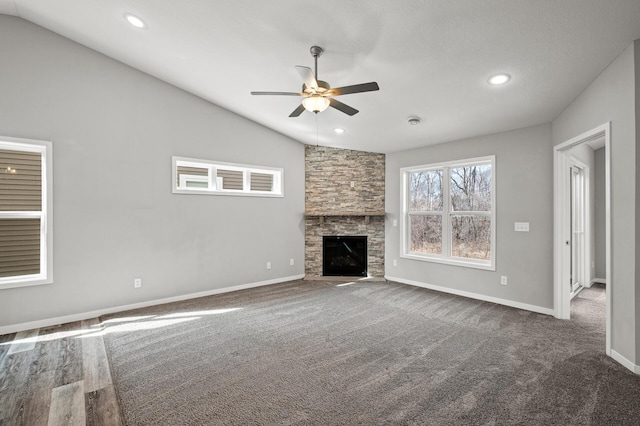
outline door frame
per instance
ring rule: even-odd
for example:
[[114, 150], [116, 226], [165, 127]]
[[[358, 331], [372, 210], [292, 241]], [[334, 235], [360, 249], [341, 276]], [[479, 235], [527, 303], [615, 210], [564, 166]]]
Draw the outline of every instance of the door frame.
[[568, 182], [569, 176], [568, 172], [569, 168], [568, 150], [578, 145], [604, 138], [605, 150], [605, 242], [606, 284], [605, 288], [606, 296], [606, 324], [605, 328], [606, 340], [606, 355], [611, 355], [612, 298], [613, 286], [611, 268], [611, 139], [611, 121], [606, 123], [555, 146], [554, 151], [554, 307], [555, 317], [561, 319], [570, 319], [570, 295], [564, 279], [563, 265], [567, 258], [566, 237], [568, 230], [569, 199]]

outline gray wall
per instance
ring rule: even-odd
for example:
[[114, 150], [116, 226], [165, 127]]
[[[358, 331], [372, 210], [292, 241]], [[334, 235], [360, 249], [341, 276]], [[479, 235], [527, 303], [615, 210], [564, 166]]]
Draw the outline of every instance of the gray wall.
[[595, 262], [595, 278], [599, 280], [606, 280], [606, 245], [605, 240], [606, 226], [605, 215], [606, 211], [605, 170], [605, 148], [600, 148], [594, 152], [594, 238], [595, 246], [594, 250]]
[[636, 323], [636, 282], [638, 278], [636, 271], [637, 253], [636, 246], [637, 238], [636, 215], [636, 164], [636, 89], [635, 42], [622, 52], [552, 123], [553, 145], [560, 144], [589, 130], [610, 121], [612, 129], [611, 133], [612, 189], [611, 199], [612, 229], [612, 282], [607, 284], [611, 285], [612, 322], [612, 334], [611, 339], [612, 349], [632, 362], [636, 362]]
[[[538, 126], [417, 149], [387, 155], [386, 182], [386, 209], [388, 216], [386, 231], [386, 275], [390, 276], [540, 307], [548, 309], [553, 309], [552, 244], [553, 173], [550, 124]], [[400, 168], [476, 157], [496, 154], [496, 197], [497, 209], [496, 272], [400, 258], [400, 226], [392, 226], [394, 218], [400, 223], [401, 202], [400, 183]], [[514, 222], [530, 222], [530, 233], [514, 232]], [[508, 286], [499, 285], [502, 274], [508, 277]], [[398, 267], [391, 266], [393, 259], [398, 259]]]
[[[18, 18], [0, 15], [0, 135], [53, 141], [54, 181], [54, 285], [0, 290], [0, 326], [26, 322], [303, 274], [304, 246], [304, 149], [303, 145], [118, 62]], [[171, 155], [285, 168], [285, 198], [269, 198], [171, 194]], [[143, 288], [133, 289], [133, 277], [143, 277]], [[266, 262], [271, 261], [274, 268], [266, 270]], [[289, 266], [289, 258], [295, 258], [295, 266]]]

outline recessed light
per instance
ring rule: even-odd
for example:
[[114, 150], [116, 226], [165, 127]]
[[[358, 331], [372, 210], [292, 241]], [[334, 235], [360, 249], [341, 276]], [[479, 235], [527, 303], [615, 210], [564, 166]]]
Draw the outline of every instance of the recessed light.
[[498, 74], [493, 76], [489, 78], [488, 82], [493, 85], [499, 85], [504, 84], [510, 80], [510, 75], [506, 74], [502, 73], [504, 74]]
[[146, 25], [142, 19], [132, 14], [128, 13], [124, 15], [125, 19], [134, 27], [142, 29], [146, 27]]
[[340, 128], [336, 128], [335, 127], [334, 132], [338, 134], [342, 134], [346, 131], [344, 129]]

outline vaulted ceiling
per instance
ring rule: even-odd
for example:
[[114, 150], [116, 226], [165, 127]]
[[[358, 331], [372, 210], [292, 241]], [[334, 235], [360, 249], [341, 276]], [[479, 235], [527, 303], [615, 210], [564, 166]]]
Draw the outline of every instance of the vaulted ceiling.
[[[91, 48], [304, 143], [385, 153], [550, 122], [614, 59], [634, 40], [640, 38], [640, 1], [636, 0], [385, 0], [215, 0], [54, 0], [0, 0], [0, 13], [16, 15]], [[325, 48], [319, 60], [319, 77], [334, 87], [376, 81], [381, 91], [340, 96], [339, 100], [361, 111], [353, 117], [331, 108], [316, 115], [306, 111], [298, 118], [287, 117], [302, 100], [293, 96], [250, 96], [252, 90], [299, 92], [302, 83], [294, 65], [314, 66], [309, 50], [313, 44]], [[489, 77], [497, 73], [508, 73], [512, 79], [501, 87], [488, 84]], [[145, 29], [133, 28], [123, 17], [130, 12], [145, 21]], [[411, 126], [407, 121], [410, 116], [422, 117], [421, 125]], [[334, 132], [335, 127], [346, 130], [340, 135]]]

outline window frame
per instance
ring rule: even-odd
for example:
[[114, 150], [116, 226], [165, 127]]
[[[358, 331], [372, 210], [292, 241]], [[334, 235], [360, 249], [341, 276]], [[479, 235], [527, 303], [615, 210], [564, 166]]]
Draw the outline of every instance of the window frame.
[[4, 289], [49, 284], [53, 284], [53, 171], [52, 166], [53, 160], [52, 143], [48, 141], [35, 140], [0, 136], [0, 149], [17, 151], [40, 152], [42, 160], [41, 178], [42, 184], [42, 205], [40, 211], [0, 211], [0, 219], [27, 219], [40, 218], [40, 273], [27, 275], [7, 277], [0, 277], [0, 289]]
[[[176, 156], [172, 156], [172, 193], [177, 194], [214, 195], [223, 195], [261, 197], [284, 197], [284, 169], [279, 168], [215, 161]], [[208, 177], [192, 175], [180, 175], [180, 182], [193, 181], [203, 182], [208, 181], [210, 189], [178, 187], [178, 162], [192, 167], [205, 168], [209, 169]], [[216, 177], [218, 168], [224, 168], [225, 170], [238, 171], [242, 172], [243, 176], [243, 190], [221, 188], [221, 182]], [[251, 173], [269, 174], [273, 176], [273, 191], [263, 191], [251, 190]], [[182, 176], [186, 176], [185, 180]]]
[[[401, 250], [400, 257], [408, 259], [445, 264], [494, 271], [496, 270], [496, 231], [497, 227], [496, 214], [496, 155], [486, 156], [400, 168], [401, 194]], [[452, 211], [451, 207], [450, 170], [456, 168], [472, 166], [490, 163], [491, 169], [491, 212], [471, 211]], [[491, 257], [489, 261], [451, 256], [452, 238], [452, 230], [451, 225], [453, 216], [480, 216], [489, 217], [491, 221], [490, 228], [490, 245]], [[411, 172], [443, 170], [442, 188], [443, 200], [443, 211], [415, 212], [409, 212], [409, 206], [410, 188], [409, 179]], [[411, 215], [418, 216], [442, 216], [442, 254], [431, 254], [411, 252], [410, 219]]]

